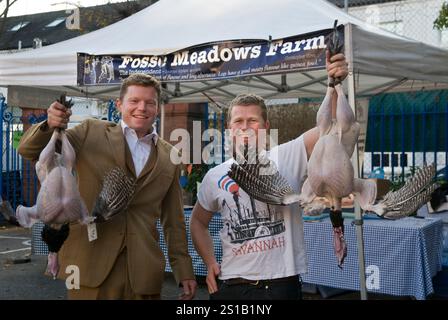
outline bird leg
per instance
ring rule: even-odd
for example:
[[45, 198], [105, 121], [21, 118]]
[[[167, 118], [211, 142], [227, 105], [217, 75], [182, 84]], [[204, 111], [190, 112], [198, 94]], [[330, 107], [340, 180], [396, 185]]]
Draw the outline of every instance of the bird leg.
[[338, 267], [342, 269], [342, 265], [347, 254], [347, 246], [344, 237], [344, 220], [342, 216], [342, 211], [339, 205], [336, 210], [334, 206], [332, 206], [330, 212], [330, 219], [332, 223], [333, 227], [333, 234], [334, 232], [333, 242], [335, 254], [338, 260]]
[[53, 252], [49, 252], [48, 256], [47, 257], [47, 266], [45, 271], [45, 275], [47, 275], [52, 276], [54, 280], [55, 280], [60, 268], [58, 260], [58, 253]]
[[325, 97], [318, 111], [316, 118], [316, 125], [319, 129], [320, 138], [321, 137], [329, 133], [330, 130], [332, 125], [332, 98], [334, 90], [334, 88], [332, 87], [327, 87], [327, 92]]
[[60, 268], [58, 260], [58, 253], [63, 244], [67, 238], [69, 234], [69, 224], [59, 225], [53, 224], [51, 225], [44, 225], [41, 234], [42, 239], [47, 245], [49, 251], [46, 270], [45, 274], [52, 276], [55, 280]]
[[76, 155], [74, 150], [69, 141], [65, 132], [62, 132], [61, 135], [62, 144], [61, 149], [63, 160], [67, 169], [71, 172], [73, 168], [74, 170], [76, 159]]
[[16, 216], [17, 220], [21, 226], [27, 228], [31, 228], [39, 219], [39, 215], [37, 209], [37, 204], [32, 207], [27, 207], [20, 205], [16, 208]]
[[41, 183], [46, 180], [48, 174], [56, 165], [55, 158], [55, 154], [56, 144], [60, 137], [60, 131], [56, 130], [55, 129], [49, 142], [44, 149], [40, 153], [38, 162], [36, 164], [36, 172]]
[[[356, 121], [354, 113], [349, 104], [345, 96], [342, 85], [340, 84], [335, 86], [335, 89], [337, 93], [337, 105], [336, 114], [338, 133], [339, 143], [342, 143], [343, 134], [347, 133], [350, 129], [354, 125]], [[351, 156], [353, 152], [354, 145], [356, 144], [358, 136], [356, 135], [352, 141], [350, 141], [352, 151], [348, 151], [349, 156]]]

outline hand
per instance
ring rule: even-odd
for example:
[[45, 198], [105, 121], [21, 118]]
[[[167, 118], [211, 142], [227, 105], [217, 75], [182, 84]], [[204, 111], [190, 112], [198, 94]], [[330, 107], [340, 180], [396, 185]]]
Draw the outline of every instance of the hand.
[[220, 266], [219, 264], [215, 262], [215, 263], [208, 266], [207, 267], [207, 272], [206, 283], [208, 288], [209, 294], [212, 294], [218, 291], [218, 286], [216, 281], [216, 277], [220, 274]]
[[50, 105], [50, 106], [47, 111], [48, 118], [47, 119], [47, 123], [49, 128], [52, 129], [57, 128], [66, 129], [72, 112], [70, 108], [67, 108], [63, 105], [56, 101]]
[[194, 298], [196, 291], [197, 286], [197, 282], [194, 280], [184, 280], [180, 282], [183, 289], [183, 291], [181, 295], [179, 296], [179, 300], [190, 300]]
[[330, 78], [338, 78], [342, 81], [343, 80], [347, 77], [348, 73], [348, 63], [346, 62], [345, 55], [341, 53], [335, 55], [330, 58], [330, 54], [328, 50], [326, 52], [326, 67], [329, 79]]

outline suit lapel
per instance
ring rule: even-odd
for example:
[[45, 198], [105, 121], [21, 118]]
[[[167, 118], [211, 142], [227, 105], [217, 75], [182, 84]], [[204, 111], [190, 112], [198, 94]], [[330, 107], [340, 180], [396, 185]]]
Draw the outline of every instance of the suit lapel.
[[159, 141], [156, 146], [152, 145], [156, 152], [155, 159], [152, 161], [148, 161], [138, 179], [139, 182], [142, 181], [142, 187], [156, 179], [163, 170], [164, 166], [168, 160], [170, 162], [169, 156], [165, 149], [162, 146], [161, 140]]
[[128, 170], [132, 173], [134, 178], [136, 179], [137, 177], [135, 169], [134, 162], [131, 151], [130, 152], [129, 146], [125, 140], [124, 146], [125, 144], [125, 160]]
[[151, 172], [155, 166], [156, 162], [157, 162], [158, 154], [159, 153], [156, 146], [151, 141], [151, 149], [149, 157], [139, 176], [139, 179], [145, 179], [145, 176]]
[[130, 162], [126, 158], [127, 152], [130, 156], [130, 151], [126, 152], [127, 145], [120, 125], [115, 125], [117, 126], [111, 127], [106, 131], [106, 135], [111, 149], [113, 152], [114, 157], [116, 161], [117, 165], [123, 168], [127, 167], [129, 171], [133, 173], [135, 178], [135, 171], [132, 159], [132, 156]]

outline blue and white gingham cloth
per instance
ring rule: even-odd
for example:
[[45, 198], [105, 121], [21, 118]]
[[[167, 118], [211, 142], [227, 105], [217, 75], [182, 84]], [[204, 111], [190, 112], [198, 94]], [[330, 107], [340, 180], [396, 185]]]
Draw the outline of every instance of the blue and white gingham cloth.
[[[48, 250], [47, 245], [41, 240], [41, 234], [44, 224], [39, 222], [32, 226], [32, 253], [38, 255], [48, 255]], [[209, 229], [214, 243], [216, 259], [221, 263], [222, 251], [220, 241], [219, 232], [222, 227], [222, 223], [219, 215], [214, 215], [210, 223]], [[193, 261], [194, 271], [196, 275], [207, 275], [207, 270], [201, 258], [194, 248], [190, 234], [190, 232], [187, 232], [188, 240], [188, 249]], [[166, 272], [172, 272], [171, 268], [167, 258], [168, 249], [165, 242], [164, 237], [159, 219], [157, 222], [157, 227], [160, 237], [160, 245], [166, 257]], [[188, 230], [189, 230], [189, 225], [191, 213], [191, 209], [189, 210], [185, 210], [185, 223]]]
[[41, 233], [44, 226], [43, 222], [38, 222], [33, 225], [31, 229], [32, 231], [32, 243], [31, 241], [32, 247], [32, 253], [36, 255], [46, 255], [48, 254], [48, 250], [47, 245], [43, 241], [41, 237]]
[[[418, 299], [424, 299], [434, 291], [432, 283], [432, 279], [442, 267], [442, 245], [443, 241], [442, 228], [442, 221], [438, 219], [420, 219], [410, 217], [397, 220], [364, 220], [363, 231], [365, 259], [365, 267], [371, 273], [366, 273], [367, 279], [374, 275], [372, 270], [378, 271], [378, 283], [366, 284], [369, 292], [401, 296], [412, 296]], [[348, 254], [344, 262], [342, 271], [337, 265], [337, 261], [333, 251], [333, 234], [331, 222], [328, 218], [321, 222], [305, 223], [304, 227], [308, 261], [308, 273], [302, 276], [304, 282], [338, 288], [360, 291], [358, 260], [358, 252], [355, 227], [350, 219], [345, 219], [344, 223]]]
[[[367, 284], [369, 292], [401, 296], [412, 296], [418, 299], [425, 299], [430, 294], [434, 292], [432, 279], [442, 267], [443, 236], [442, 231], [443, 225], [442, 220], [435, 218], [418, 219], [410, 217], [394, 221], [379, 219], [364, 220], [363, 230], [364, 240], [365, 262], [366, 269], [379, 271], [379, 289]], [[304, 222], [305, 239], [308, 261], [308, 273], [302, 276], [304, 282], [313, 284], [358, 291], [360, 291], [356, 231], [351, 219], [345, 219], [345, 237], [348, 248], [348, 254], [344, 262], [342, 271], [337, 265], [337, 261], [333, 251], [333, 234], [331, 222], [328, 218], [317, 222]], [[200, 276], [207, 276], [207, 270], [202, 260], [194, 248], [189, 231], [189, 226], [191, 210], [186, 210], [185, 215], [185, 223], [187, 227], [188, 249], [193, 261], [194, 273]], [[216, 259], [220, 262], [222, 255], [222, 249], [220, 243], [219, 232], [222, 227], [222, 223], [219, 215], [214, 215], [210, 223], [209, 230], [214, 243]], [[34, 254], [47, 254], [48, 250], [40, 238], [40, 232], [44, 224], [39, 223], [33, 226], [33, 237], [32, 246]], [[167, 249], [161, 227], [158, 222], [157, 227], [160, 234], [160, 246], [166, 257]], [[172, 272], [167, 258], [165, 271]], [[367, 279], [373, 273], [367, 273]]]
[[[369, 292], [379, 293], [400, 296], [412, 296], [418, 299], [424, 299], [434, 291], [432, 283], [432, 279], [441, 268], [442, 256], [442, 221], [438, 219], [429, 219], [405, 218], [395, 221], [380, 219], [374, 219], [364, 220], [363, 230], [364, 240], [365, 262], [366, 269], [379, 271], [379, 282], [370, 286]], [[360, 291], [359, 280], [358, 257], [355, 226], [351, 224], [352, 220], [345, 218], [345, 236], [348, 247], [348, 254], [341, 270], [337, 265], [337, 260], [333, 251], [333, 232], [331, 223], [329, 219], [325, 219], [319, 222], [304, 223], [305, 238], [308, 261], [308, 273], [302, 276], [304, 282], [337, 288]], [[219, 231], [223, 225], [218, 214], [211, 219], [209, 230], [214, 243], [216, 256], [219, 261], [222, 253], [219, 237]], [[207, 276], [207, 270], [200, 257], [195, 250], [188, 231], [188, 249], [193, 261], [195, 275]], [[185, 211], [185, 220], [188, 229], [191, 211]], [[160, 243], [163, 251], [167, 253], [166, 246], [161, 235]], [[167, 260], [166, 271], [171, 272], [170, 266]], [[366, 276], [373, 275], [371, 271]], [[377, 283], [379, 288], [375, 289]]]
[[[202, 259], [196, 251], [192, 242], [191, 235], [189, 231], [189, 226], [191, 214], [191, 210], [185, 210], [185, 222], [188, 232], [187, 231], [188, 249], [189, 253], [192, 259], [193, 267], [195, 275], [203, 276], [207, 276], [207, 269], [202, 260]], [[222, 227], [222, 223], [220, 215], [215, 214], [210, 222], [209, 227], [209, 231], [213, 241], [215, 257], [220, 264], [221, 261], [222, 253], [222, 249], [220, 240], [219, 233]], [[164, 237], [159, 221], [158, 220], [157, 226], [160, 236], [159, 242], [162, 249], [165, 255], [166, 259], [166, 265], [165, 272], [172, 272], [167, 256], [167, 252], [168, 252]]]

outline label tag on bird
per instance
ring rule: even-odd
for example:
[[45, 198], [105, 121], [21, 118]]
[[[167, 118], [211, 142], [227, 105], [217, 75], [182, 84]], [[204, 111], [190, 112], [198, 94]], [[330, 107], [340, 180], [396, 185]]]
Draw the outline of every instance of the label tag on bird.
[[89, 223], [88, 225], [87, 223], [88, 238], [90, 242], [96, 240], [97, 238], [97, 232], [96, 223]]

